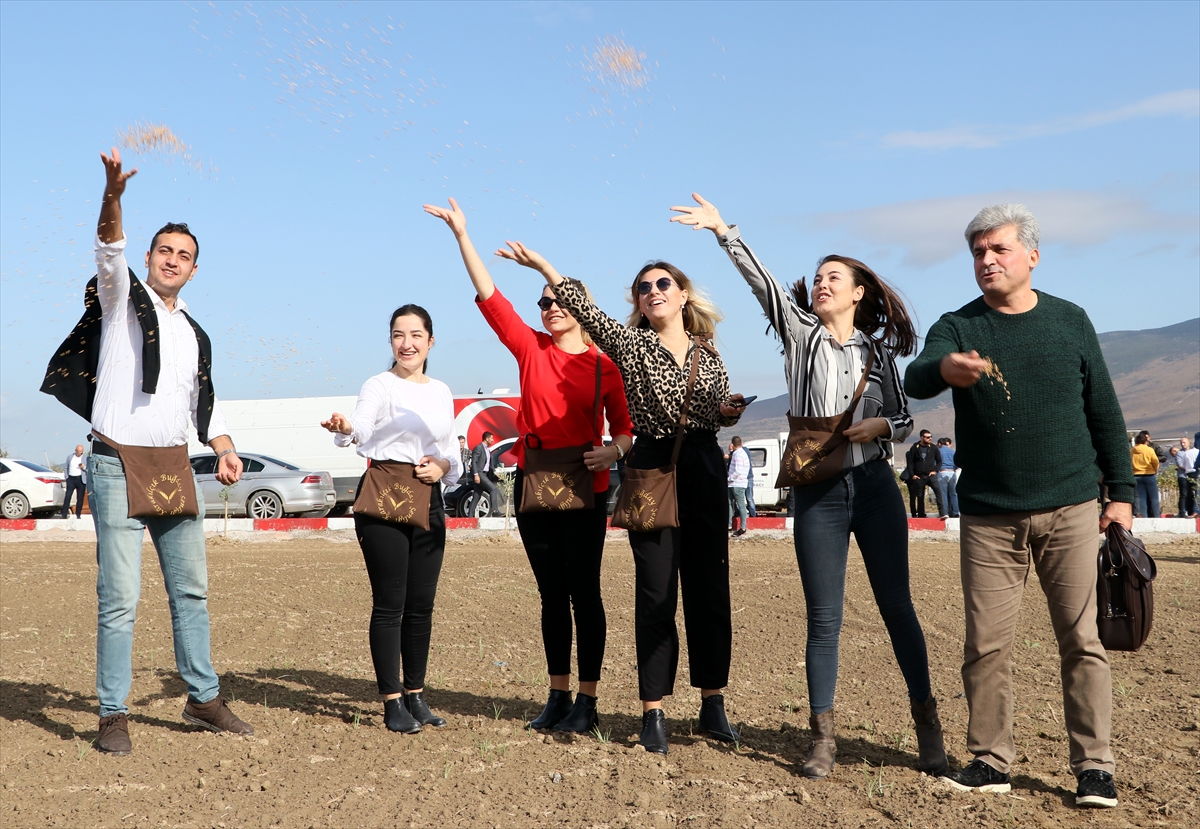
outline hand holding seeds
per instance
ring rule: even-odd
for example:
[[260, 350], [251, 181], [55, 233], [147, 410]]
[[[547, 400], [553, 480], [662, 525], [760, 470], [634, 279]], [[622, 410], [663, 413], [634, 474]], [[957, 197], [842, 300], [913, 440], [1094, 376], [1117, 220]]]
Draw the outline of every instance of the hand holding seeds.
[[968, 353], [952, 353], [943, 358], [940, 364], [940, 374], [951, 387], [966, 388], [974, 385], [989, 366], [989, 362], [980, 356], [976, 350]]

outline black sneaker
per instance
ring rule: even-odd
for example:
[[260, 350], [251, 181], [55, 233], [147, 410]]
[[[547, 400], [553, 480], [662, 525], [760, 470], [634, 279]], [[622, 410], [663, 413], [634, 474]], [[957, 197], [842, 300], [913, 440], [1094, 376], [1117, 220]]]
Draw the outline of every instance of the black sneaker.
[[981, 760], [975, 759], [965, 769], [943, 775], [939, 779], [945, 782], [958, 791], [969, 792], [1000, 793], [1008, 793], [1011, 789], [1009, 774], [1000, 772]]
[[1074, 804], [1078, 807], [1111, 808], [1118, 806], [1118, 800], [1112, 774], [1098, 769], [1087, 769], [1078, 776], [1078, 786]]

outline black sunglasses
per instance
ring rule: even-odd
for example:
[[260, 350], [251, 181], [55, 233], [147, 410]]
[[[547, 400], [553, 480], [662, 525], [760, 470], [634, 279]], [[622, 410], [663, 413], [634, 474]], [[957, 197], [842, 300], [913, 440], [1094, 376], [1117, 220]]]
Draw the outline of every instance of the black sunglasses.
[[558, 302], [555, 297], [551, 297], [543, 296], [538, 300], [537, 305], [541, 311], [545, 312], [550, 310], [552, 306], [557, 305], [561, 309], [566, 310], [562, 304]]
[[665, 293], [674, 283], [673, 279], [664, 276], [653, 282], [647, 280], [638, 282], [637, 293], [643, 296], [648, 295], [651, 291], [653, 287], [657, 287], [659, 291]]

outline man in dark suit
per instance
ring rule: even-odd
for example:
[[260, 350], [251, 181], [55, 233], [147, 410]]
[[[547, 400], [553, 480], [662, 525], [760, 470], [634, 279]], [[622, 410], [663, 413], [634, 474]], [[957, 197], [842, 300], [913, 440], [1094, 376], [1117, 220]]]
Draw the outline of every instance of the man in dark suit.
[[920, 440], [909, 449], [906, 456], [907, 470], [911, 477], [905, 482], [908, 488], [910, 497], [910, 516], [916, 518], [925, 518], [925, 491], [927, 486], [932, 486], [936, 490], [936, 480], [938, 452], [932, 441], [932, 435], [927, 429], [920, 432]]
[[471, 452], [471, 466], [475, 491], [469, 515], [474, 516], [480, 499], [485, 491], [489, 495], [490, 515], [498, 514], [497, 508], [499, 503], [498, 490], [496, 483], [497, 479], [492, 468], [493, 460], [490, 450], [491, 445], [495, 442], [495, 434], [489, 431], [485, 431], [482, 436], [482, 440]]

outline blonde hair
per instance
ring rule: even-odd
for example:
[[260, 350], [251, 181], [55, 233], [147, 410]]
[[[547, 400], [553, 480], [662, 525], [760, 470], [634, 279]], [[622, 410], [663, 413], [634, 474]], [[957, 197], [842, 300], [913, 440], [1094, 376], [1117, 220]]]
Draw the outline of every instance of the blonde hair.
[[633, 281], [628, 298], [634, 308], [626, 322], [629, 327], [640, 328], [649, 328], [649, 322], [641, 312], [638, 300], [638, 284], [647, 272], [657, 269], [667, 272], [679, 288], [688, 293], [688, 298], [682, 310], [684, 329], [691, 335], [714, 335], [717, 323], [723, 319], [723, 315], [711, 300], [677, 267], [664, 261], [651, 261], [640, 269]]

